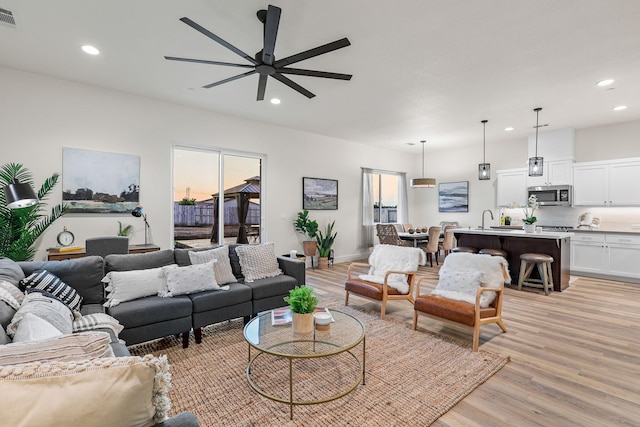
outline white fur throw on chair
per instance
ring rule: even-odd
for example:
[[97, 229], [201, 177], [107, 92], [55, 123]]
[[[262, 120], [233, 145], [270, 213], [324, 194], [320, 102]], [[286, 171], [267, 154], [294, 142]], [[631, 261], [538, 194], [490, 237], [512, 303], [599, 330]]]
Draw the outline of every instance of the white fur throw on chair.
[[[439, 273], [440, 279], [432, 294], [446, 298], [468, 302], [474, 305], [478, 286], [500, 288], [506, 283], [510, 283], [511, 279], [509, 274], [507, 261], [503, 257], [480, 254], [462, 253], [454, 253], [448, 255]], [[485, 292], [481, 295], [480, 306], [484, 308], [488, 307], [495, 298], [495, 292]]]
[[[359, 278], [366, 281], [383, 284], [387, 271], [393, 270], [397, 271], [416, 272], [419, 265], [425, 265], [426, 261], [425, 252], [418, 248], [397, 246], [393, 245], [381, 245], [375, 246], [373, 251], [369, 257], [370, 270], [368, 275], [360, 275]], [[389, 276], [387, 284], [405, 295], [409, 290], [409, 286], [406, 280], [407, 276], [399, 274], [393, 274]]]

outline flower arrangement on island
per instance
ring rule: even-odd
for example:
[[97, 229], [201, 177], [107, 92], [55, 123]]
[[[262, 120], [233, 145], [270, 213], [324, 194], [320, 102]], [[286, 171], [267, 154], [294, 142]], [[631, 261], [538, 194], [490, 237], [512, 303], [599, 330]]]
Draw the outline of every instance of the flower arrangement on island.
[[[535, 195], [531, 195], [528, 200], [528, 206], [523, 208], [523, 211], [525, 215], [523, 222], [530, 225], [536, 223], [537, 219], [534, 215], [535, 210], [540, 206], [537, 201], [537, 197]], [[529, 208], [531, 210], [529, 213]]]

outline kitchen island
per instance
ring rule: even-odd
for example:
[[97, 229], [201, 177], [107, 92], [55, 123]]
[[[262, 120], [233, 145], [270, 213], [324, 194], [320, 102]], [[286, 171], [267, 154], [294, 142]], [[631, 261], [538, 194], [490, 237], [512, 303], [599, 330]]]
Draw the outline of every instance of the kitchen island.
[[570, 248], [569, 241], [573, 233], [565, 232], [544, 232], [527, 233], [523, 230], [503, 229], [472, 229], [459, 228], [452, 230], [457, 240], [457, 246], [466, 246], [481, 249], [501, 249], [507, 252], [507, 258], [513, 285], [517, 285], [520, 269], [520, 255], [524, 253], [539, 253], [553, 256], [552, 273], [554, 291], [560, 292], [569, 286], [570, 270]]

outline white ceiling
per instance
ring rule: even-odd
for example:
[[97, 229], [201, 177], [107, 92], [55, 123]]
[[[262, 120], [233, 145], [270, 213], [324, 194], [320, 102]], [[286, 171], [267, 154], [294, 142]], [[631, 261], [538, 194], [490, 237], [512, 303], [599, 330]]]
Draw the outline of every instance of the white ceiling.
[[[482, 142], [482, 119], [487, 119], [487, 143], [505, 139], [523, 138], [532, 133], [536, 118], [532, 108], [543, 107], [539, 122], [550, 124], [545, 130], [569, 127], [579, 128], [640, 119], [640, 0], [398, 0], [272, 0], [282, 11], [275, 54], [279, 59], [348, 36], [351, 46], [298, 63], [294, 67], [353, 74], [351, 81], [295, 76], [289, 77], [318, 96], [310, 100], [275, 80], [269, 79], [265, 101], [256, 102], [257, 74], [209, 89], [200, 87], [245, 71], [237, 68], [168, 61], [164, 55], [242, 63], [243, 59], [178, 20], [186, 16], [250, 55], [262, 48], [262, 24], [256, 19], [256, 11], [267, 7], [268, 1], [239, 0], [91, 0], [0, 0], [0, 7], [14, 12], [16, 28], [0, 23], [0, 65], [186, 105], [357, 142], [419, 152], [419, 144], [412, 148], [405, 144], [427, 139], [427, 148], [451, 147]], [[84, 54], [79, 46], [92, 43], [102, 54], [96, 57]], [[617, 80], [608, 90], [594, 85], [605, 77]], [[611, 111], [615, 105], [629, 105], [627, 111]], [[277, 107], [267, 101], [274, 96], [283, 100]], [[512, 133], [502, 131], [508, 125], [516, 128]]]

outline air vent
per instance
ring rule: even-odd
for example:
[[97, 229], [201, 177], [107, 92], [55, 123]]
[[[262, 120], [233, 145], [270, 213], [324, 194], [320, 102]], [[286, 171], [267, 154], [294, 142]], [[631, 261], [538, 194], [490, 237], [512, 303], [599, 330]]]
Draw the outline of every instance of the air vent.
[[0, 22], [11, 25], [11, 26], [15, 26], [16, 24], [13, 14], [11, 11], [1, 8], [0, 9]]

